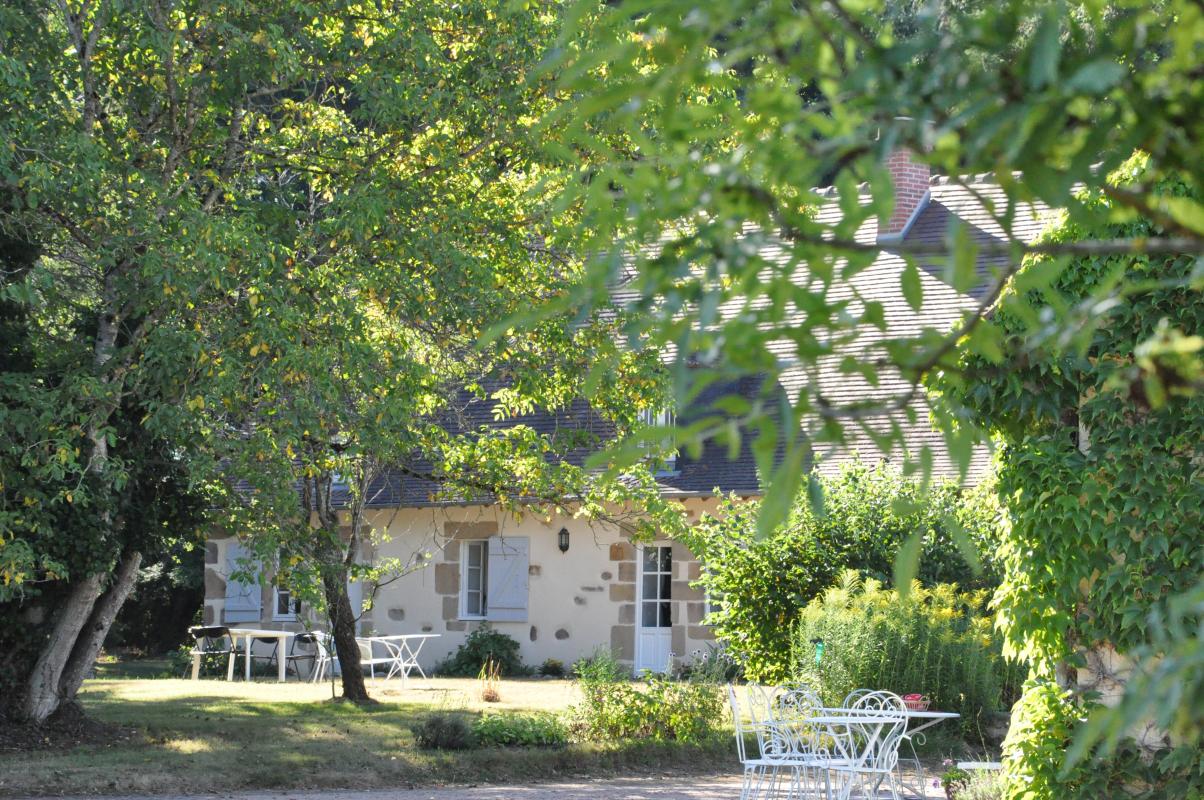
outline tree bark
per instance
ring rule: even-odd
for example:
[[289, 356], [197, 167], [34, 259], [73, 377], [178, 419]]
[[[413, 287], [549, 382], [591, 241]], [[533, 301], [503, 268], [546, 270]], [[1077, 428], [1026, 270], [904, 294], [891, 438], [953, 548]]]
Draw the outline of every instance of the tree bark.
[[119, 565], [112, 584], [96, 603], [88, 622], [77, 638], [74, 649], [61, 678], [59, 692], [61, 701], [69, 701], [74, 699], [84, 679], [93, 666], [110, 629], [118, 613], [136, 582], [142, 556], [141, 552], [130, 552], [123, 557]]
[[58, 610], [54, 626], [27, 680], [25, 694], [20, 711], [24, 717], [34, 722], [41, 723], [57, 710], [61, 702], [60, 684], [64, 670], [71, 656], [80, 632], [89, 619], [93, 608], [102, 591], [103, 575], [94, 574], [75, 584], [67, 598]]
[[339, 661], [344, 698], [357, 703], [366, 703], [370, 701], [365, 685], [355, 633], [355, 616], [352, 610], [347, 590], [347, 575], [344, 569], [323, 569], [323, 584], [337, 657]]

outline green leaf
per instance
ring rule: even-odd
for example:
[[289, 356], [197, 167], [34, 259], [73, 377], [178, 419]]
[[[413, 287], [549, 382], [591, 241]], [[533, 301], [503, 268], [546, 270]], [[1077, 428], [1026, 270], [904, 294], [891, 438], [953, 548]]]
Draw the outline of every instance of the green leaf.
[[803, 464], [806, 447], [797, 443], [789, 448], [779, 467], [775, 470], [773, 478], [761, 504], [757, 522], [757, 535], [759, 540], [765, 540], [784, 522], [787, 517], [803, 476]]
[[1100, 59], [1088, 63], [1078, 69], [1065, 83], [1065, 88], [1073, 92], [1081, 92], [1089, 94], [1102, 94], [1117, 84], [1127, 73], [1127, 68], [1118, 62], [1107, 59]]
[[916, 532], [911, 535], [900, 547], [896, 555], [893, 573], [895, 587], [902, 599], [906, 599], [910, 593], [912, 583], [918, 573], [920, 554], [922, 542], [922, 533]]
[[955, 517], [946, 517], [945, 523], [950, 535], [962, 556], [976, 576], [982, 574], [982, 563], [976, 546], [965, 529]]
[[1204, 206], [1188, 197], [1163, 197], [1160, 202], [1172, 218], [1181, 225], [1197, 233], [1204, 234]]
[[918, 313], [921, 309], [923, 304], [923, 288], [919, 271], [914, 261], [909, 258], [901, 275], [901, 289], [904, 297], [913, 311]]
[[1029, 89], [1039, 90], [1054, 83], [1057, 79], [1061, 45], [1060, 40], [1061, 29], [1059, 4], [1050, 3], [1039, 21], [1030, 51], [1028, 81]]
[[811, 509], [816, 518], [823, 519], [826, 515], [826, 510], [823, 485], [818, 475], [812, 472], [808, 476], [808, 497]]

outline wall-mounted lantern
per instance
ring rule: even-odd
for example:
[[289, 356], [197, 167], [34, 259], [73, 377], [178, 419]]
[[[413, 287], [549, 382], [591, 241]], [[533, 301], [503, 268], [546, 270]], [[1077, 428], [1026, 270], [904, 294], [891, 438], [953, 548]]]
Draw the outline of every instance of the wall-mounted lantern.
[[561, 552], [568, 552], [570, 541], [570, 535], [568, 529], [562, 527], [558, 534], [558, 545]]

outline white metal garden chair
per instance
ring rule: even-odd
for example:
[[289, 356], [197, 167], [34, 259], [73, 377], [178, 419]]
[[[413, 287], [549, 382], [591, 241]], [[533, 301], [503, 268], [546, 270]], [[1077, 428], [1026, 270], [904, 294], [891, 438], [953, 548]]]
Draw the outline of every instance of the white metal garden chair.
[[894, 800], [900, 800], [901, 791], [898, 775], [898, 751], [907, 729], [907, 708], [902, 698], [890, 692], [859, 690], [846, 699], [847, 707], [835, 711], [828, 721], [828, 730], [838, 757], [832, 764], [832, 771], [837, 790], [835, 795], [842, 800], [851, 797], [856, 790], [861, 797], [876, 797], [884, 781]]
[[[729, 686], [729, 699], [735, 725], [738, 755], [744, 770], [740, 800], [783, 798], [828, 797], [830, 793], [828, 771], [832, 764], [831, 741], [824, 730], [807, 721], [821, 709], [818, 697], [808, 690], [750, 685], [744, 687], [744, 703], [736, 686]], [[748, 732], [753, 734], [757, 744], [757, 752], [749, 755], [745, 739]]]

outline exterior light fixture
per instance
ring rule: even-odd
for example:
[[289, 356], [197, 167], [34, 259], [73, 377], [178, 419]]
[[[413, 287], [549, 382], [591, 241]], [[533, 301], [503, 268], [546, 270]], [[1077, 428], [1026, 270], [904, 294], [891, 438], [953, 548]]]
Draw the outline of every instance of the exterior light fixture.
[[567, 528], [562, 527], [558, 534], [558, 546], [561, 552], [568, 552], [570, 541], [570, 535]]

